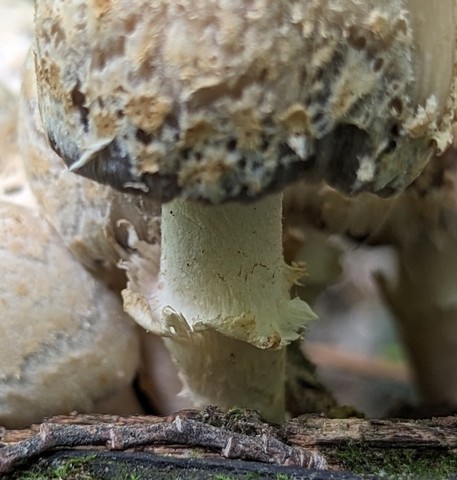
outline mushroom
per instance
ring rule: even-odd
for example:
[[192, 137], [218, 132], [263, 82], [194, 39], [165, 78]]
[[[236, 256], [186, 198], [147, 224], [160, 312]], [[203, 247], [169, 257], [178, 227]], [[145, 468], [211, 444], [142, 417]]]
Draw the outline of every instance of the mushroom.
[[132, 381], [138, 367], [138, 341], [134, 324], [128, 321], [116, 296], [94, 279], [66, 249], [56, 233], [43, 218], [26, 207], [0, 201], [0, 235], [2, 239], [0, 254], [2, 273], [0, 280], [0, 307], [2, 313], [0, 323], [0, 424], [12, 428], [22, 427], [41, 420], [45, 416], [81, 411], [107, 410], [113, 408], [113, 401], [117, 401], [116, 411], [125, 413], [142, 411], [130, 390]]
[[[51, 145], [73, 171], [126, 192], [144, 195], [162, 201], [162, 244], [160, 273], [148, 266], [148, 252], [141, 261], [125, 264], [130, 283], [123, 293], [125, 310], [147, 329], [163, 335], [183, 378], [184, 394], [197, 406], [209, 403], [257, 408], [268, 420], [279, 421], [284, 418], [284, 345], [301, 336], [305, 323], [315, 317], [305, 302], [289, 296], [289, 289], [303, 274], [303, 267], [287, 268], [282, 257], [281, 227], [282, 213], [281, 189], [299, 177], [324, 181], [351, 195], [365, 190], [388, 196], [403, 189], [421, 172], [433, 153], [443, 151], [451, 141], [450, 126], [455, 101], [453, 80], [455, 31], [455, 1], [447, 0], [431, 5], [424, 1], [331, 0], [230, 2], [138, 1], [95, 2], [87, 0], [42, 0], [36, 3], [36, 33], [35, 56], [40, 114]], [[432, 13], [440, 29], [424, 20]]]

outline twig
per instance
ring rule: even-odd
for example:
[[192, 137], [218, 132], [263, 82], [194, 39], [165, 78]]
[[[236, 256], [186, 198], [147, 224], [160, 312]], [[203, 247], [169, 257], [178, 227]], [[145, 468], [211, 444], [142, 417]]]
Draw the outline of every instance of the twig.
[[322, 455], [317, 452], [289, 446], [272, 436], [266, 434], [251, 436], [220, 428], [178, 415], [171, 420], [154, 417], [131, 417], [127, 419], [105, 416], [59, 417], [51, 419], [40, 425], [38, 433], [17, 443], [7, 444], [0, 448], [0, 473], [7, 473], [20, 464], [55, 448], [91, 446], [105, 446], [109, 449], [121, 450], [148, 445], [175, 444], [191, 447], [202, 447], [213, 450], [218, 450], [225, 457], [285, 465], [300, 466], [310, 468], [325, 468], [326, 462]]

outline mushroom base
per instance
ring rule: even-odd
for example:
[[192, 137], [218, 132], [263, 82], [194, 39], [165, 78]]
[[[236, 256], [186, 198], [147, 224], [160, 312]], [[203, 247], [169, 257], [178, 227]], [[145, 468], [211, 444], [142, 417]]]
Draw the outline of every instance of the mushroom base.
[[188, 399], [197, 409], [209, 405], [217, 405], [224, 408], [239, 407], [256, 409], [267, 421], [281, 423], [285, 418], [285, 349], [275, 350], [263, 350], [241, 341], [226, 336], [214, 331], [194, 333], [186, 338], [166, 338], [165, 342], [178, 368], [184, 387], [179, 396]]

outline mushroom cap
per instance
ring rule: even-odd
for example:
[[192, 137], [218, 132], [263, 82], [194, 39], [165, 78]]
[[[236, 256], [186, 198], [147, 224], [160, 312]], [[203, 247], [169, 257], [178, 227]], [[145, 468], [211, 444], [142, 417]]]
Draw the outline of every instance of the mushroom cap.
[[[140, 192], [164, 201], [178, 196], [217, 203], [233, 199], [253, 199], [306, 175], [322, 179], [350, 194], [366, 190], [388, 195], [403, 189], [419, 174], [430, 157], [438, 137], [446, 143], [448, 123], [440, 124], [452, 102], [447, 101], [453, 77], [455, 1], [444, 0], [433, 8], [442, 28], [433, 27], [436, 43], [422, 31], [428, 26], [414, 17], [422, 14], [422, 0], [306, 0], [207, 1], [183, 0], [136, 0], [133, 9], [131, 0], [41, 0], [36, 3], [36, 66], [41, 115], [50, 143], [73, 171], [123, 190]], [[437, 56], [444, 65], [437, 75], [422, 63]]]
[[21, 427], [40, 420], [45, 416], [81, 411], [91, 411], [96, 403], [122, 390], [130, 384], [138, 367], [139, 346], [135, 326], [123, 311], [119, 299], [102, 284], [96, 281], [67, 250], [56, 233], [44, 219], [24, 207], [6, 202], [0, 202], [0, 235], [2, 239], [0, 258], [2, 273], [0, 282], [0, 424], [10, 427]]

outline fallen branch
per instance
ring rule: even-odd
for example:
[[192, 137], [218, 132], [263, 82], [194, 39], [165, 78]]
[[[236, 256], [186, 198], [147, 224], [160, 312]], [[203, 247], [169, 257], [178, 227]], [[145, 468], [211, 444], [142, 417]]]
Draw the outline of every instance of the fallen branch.
[[15, 443], [10, 441], [16, 436], [24, 436], [24, 432], [6, 434], [0, 452], [0, 473], [7, 473], [17, 466], [53, 449], [94, 446], [104, 446], [109, 449], [120, 450], [149, 445], [175, 444], [190, 447], [201, 447], [212, 450], [220, 451], [223, 457], [310, 468], [324, 468], [326, 464], [325, 459], [317, 452], [289, 446], [267, 433], [252, 436], [217, 427], [180, 415], [170, 418], [148, 417], [117, 417], [96, 415], [90, 416], [58, 417], [52, 418], [40, 425], [37, 434], [35, 427], [30, 430], [32, 435]]

